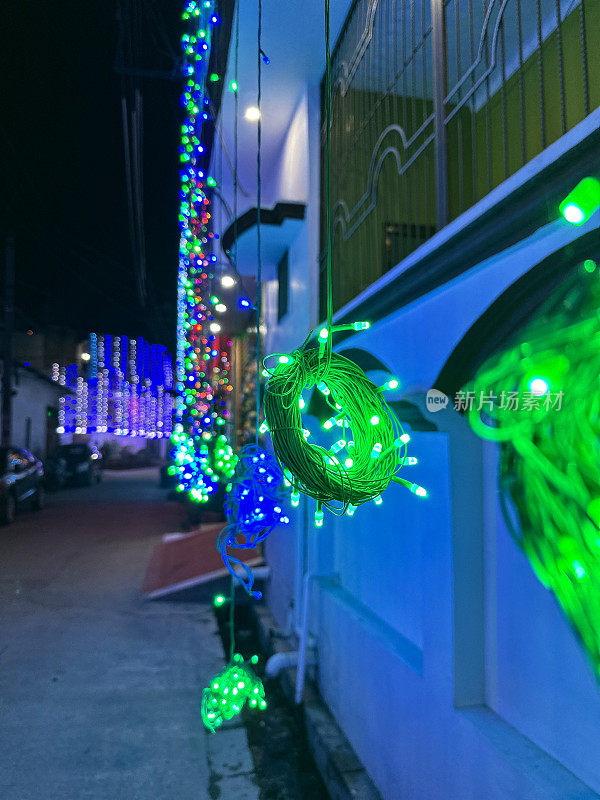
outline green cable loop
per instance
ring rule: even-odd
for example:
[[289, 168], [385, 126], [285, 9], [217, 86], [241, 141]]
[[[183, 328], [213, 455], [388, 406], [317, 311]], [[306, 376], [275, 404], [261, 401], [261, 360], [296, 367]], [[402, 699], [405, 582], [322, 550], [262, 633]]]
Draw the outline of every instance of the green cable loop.
[[[343, 513], [351, 506], [358, 506], [381, 495], [404, 462], [407, 445], [399, 439], [406, 436], [400, 423], [377, 387], [355, 363], [332, 351], [328, 361], [320, 357], [318, 349], [300, 349], [288, 356], [288, 361], [268, 371], [269, 378], [265, 388], [264, 409], [276, 457], [283, 469], [287, 469], [295, 479], [296, 487], [336, 513]], [[337, 416], [343, 419], [343, 439], [339, 451], [344, 450], [347, 456], [306, 441], [299, 402], [303, 391], [315, 386], [326, 392], [325, 398]], [[331, 506], [338, 502], [342, 507]]]
[[[503, 510], [510, 532], [525, 553], [539, 581], [551, 589], [585, 647], [596, 674], [600, 679], [600, 398], [600, 281], [597, 270], [590, 274], [580, 272], [566, 281], [509, 347], [486, 362], [466, 389], [478, 397], [480, 392], [497, 396], [498, 400], [482, 412], [472, 410], [468, 417], [477, 434], [498, 443], [500, 451], [499, 480]], [[500, 398], [508, 392], [517, 392], [522, 401], [518, 407], [501, 407]], [[540, 391], [537, 397], [530, 390], [537, 382]]]

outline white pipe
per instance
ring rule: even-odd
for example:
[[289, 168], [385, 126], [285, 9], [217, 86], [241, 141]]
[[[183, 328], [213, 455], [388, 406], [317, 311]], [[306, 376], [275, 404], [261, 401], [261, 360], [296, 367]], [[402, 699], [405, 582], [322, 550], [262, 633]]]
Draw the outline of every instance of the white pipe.
[[296, 675], [295, 698], [295, 703], [299, 705], [302, 701], [305, 677], [306, 665], [306, 652], [308, 636], [308, 627], [310, 582], [313, 575], [307, 572], [304, 576], [303, 581], [303, 594], [302, 617], [299, 646], [299, 651], [298, 666]]
[[[271, 678], [276, 677], [282, 670], [297, 666], [299, 654], [298, 651], [290, 651], [276, 653], [269, 658], [266, 663], [265, 670], [267, 677]], [[312, 665], [317, 662], [313, 653], [308, 658], [308, 663]]]
[[276, 677], [282, 670], [296, 666], [298, 662], [298, 651], [290, 651], [288, 652], [280, 652], [276, 653], [269, 658], [266, 663], [265, 670], [266, 676], [270, 678]]
[[296, 704], [302, 703], [306, 669], [307, 664], [311, 665], [316, 663], [316, 655], [314, 654], [307, 659], [306, 654], [309, 636], [308, 624], [310, 605], [310, 583], [312, 579], [318, 578], [339, 579], [338, 574], [321, 575], [307, 572], [304, 576], [303, 581], [303, 596], [301, 629], [299, 639], [299, 647], [298, 666], [296, 676], [295, 699]]
[[[260, 565], [252, 568], [252, 572], [255, 579], [262, 580], [266, 580], [270, 578], [271, 574], [271, 567], [268, 565]], [[246, 573], [244, 569], [236, 566], [234, 569], [237, 575], [241, 577], [245, 577]]]

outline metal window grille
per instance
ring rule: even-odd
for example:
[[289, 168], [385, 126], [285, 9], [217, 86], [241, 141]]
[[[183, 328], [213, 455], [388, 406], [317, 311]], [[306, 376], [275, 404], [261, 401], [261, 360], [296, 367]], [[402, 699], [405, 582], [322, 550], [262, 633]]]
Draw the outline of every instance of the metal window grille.
[[[462, 213], [600, 105], [600, 56], [592, 35], [600, 29], [600, 3], [596, 0], [355, 0], [332, 55], [332, 115], [331, 144], [334, 305], [336, 310], [349, 301], [451, 220]], [[321, 131], [321, 180], [325, 182], [325, 130]], [[324, 318], [325, 275], [323, 258], [321, 265], [321, 314]], [[325, 207], [321, 207], [321, 243], [325, 244]]]

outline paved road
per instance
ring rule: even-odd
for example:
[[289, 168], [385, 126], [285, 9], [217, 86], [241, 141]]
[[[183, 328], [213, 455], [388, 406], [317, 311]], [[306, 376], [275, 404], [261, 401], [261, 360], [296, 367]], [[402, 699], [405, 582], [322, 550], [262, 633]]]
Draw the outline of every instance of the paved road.
[[0, 529], [0, 797], [4, 800], [196, 800], [212, 798], [251, 800], [257, 797], [243, 728], [235, 728], [211, 737], [202, 728], [198, 711], [202, 687], [224, 663], [211, 609], [198, 604], [143, 602], [138, 592], [151, 551], [162, 533], [179, 530], [182, 513], [179, 505], [166, 502], [153, 470], [131, 472], [107, 473], [104, 482], [95, 487], [65, 490], [48, 497], [48, 507], [41, 512], [23, 512], [14, 525]]

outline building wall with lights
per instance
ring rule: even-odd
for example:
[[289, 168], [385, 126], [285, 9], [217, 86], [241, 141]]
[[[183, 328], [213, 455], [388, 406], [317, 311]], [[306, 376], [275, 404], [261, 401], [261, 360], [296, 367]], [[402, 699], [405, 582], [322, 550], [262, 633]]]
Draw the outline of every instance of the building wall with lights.
[[[383, 797], [437, 800], [563, 800], [568, 797], [600, 797], [600, 766], [596, 746], [600, 704], [600, 688], [576, 635], [552, 595], [536, 578], [529, 562], [511, 536], [498, 499], [498, 445], [477, 439], [464, 416], [450, 408], [431, 414], [425, 397], [479, 319], [481, 350], [503, 326], [526, 324], [531, 297], [561, 277], [559, 270], [544, 276], [544, 265], [567, 263], [589, 246], [589, 258], [600, 262], [600, 213], [581, 226], [566, 224], [558, 207], [572, 187], [588, 174], [600, 176], [598, 91], [591, 100], [569, 94], [561, 137], [559, 93], [553, 93], [551, 120], [520, 127], [507, 118], [506, 152], [498, 145], [485, 164], [482, 130], [470, 141], [470, 118], [446, 109], [457, 127], [447, 135], [451, 222], [435, 234], [435, 198], [428, 197], [424, 216], [419, 202], [434, 187], [434, 147], [418, 140], [413, 150], [382, 139], [381, 152], [368, 140], [369, 126], [348, 166], [363, 165], [347, 178], [360, 200], [368, 165], [380, 167], [379, 154], [399, 170], [425, 151], [432, 158], [406, 185], [406, 195], [413, 193], [415, 216], [397, 219], [397, 238], [413, 223], [419, 223], [410, 252], [340, 309], [335, 321], [372, 320], [371, 329], [335, 342], [335, 349], [358, 362], [378, 386], [394, 375], [402, 384], [390, 403], [410, 431], [417, 464], [406, 468], [429, 492], [424, 504], [394, 486], [386, 491], [382, 505], [359, 508], [353, 518], [327, 516], [322, 529], [313, 527], [315, 503], [305, 498], [290, 513], [291, 525], [275, 529], [264, 547], [271, 574], [265, 595], [272, 612], [295, 646], [302, 622], [303, 583], [309, 581], [309, 628], [319, 665], [312, 672], [322, 695]], [[278, 282], [271, 271], [263, 285], [265, 352], [290, 353], [320, 324], [319, 299], [322, 177], [320, 87], [307, 73], [323, 75], [323, 62], [314, 44], [314, 54], [303, 53], [307, 78], [288, 117], [263, 113], [263, 133], [273, 149], [263, 159], [265, 207], [287, 199], [307, 203], [306, 218], [285, 246], [288, 256], [289, 295], [286, 314], [279, 318]], [[338, 268], [358, 287], [393, 250], [383, 253], [383, 229], [406, 198], [397, 199], [377, 170], [370, 189], [381, 234], [375, 254], [360, 246]], [[337, 102], [376, 105], [371, 119], [401, 117], [401, 104], [411, 105], [410, 86], [388, 96], [367, 88], [362, 64], [348, 59], [333, 79], [341, 84], [350, 73], [361, 85]], [[494, 75], [491, 87], [480, 81], [475, 126], [485, 119], [490, 91], [495, 92], [489, 135], [500, 135], [503, 76]], [[369, 55], [369, 24], [385, 3], [353, 3], [352, 8], [368, 8], [365, 18], [345, 29], [352, 46]], [[538, 73], [537, 40], [527, 39], [524, 85], [532, 115], [538, 114], [531, 76]], [[495, 300], [541, 269], [506, 311], [506, 320], [486, 316]], [[468, 176], [478, 169], [479, 202], [459, 195], [459, 148]], [[565, 32], [568, 89], [584, 83], [574, 76], [581, 65]], [[279, 87], [265, 86], [264, 97], [296, 79], [269, 53]], [[394, 80], [386, 42], [370, 63], [377, 80], [387, 65]], [[244, 176], [254, 175], [256, 152], [251, 138], [243, 140], [249, 152], [241, 155]], [[546, 20], [543, 60], [558, 53], [550, 38], [557, 20]], [[519, 61], [510, 61], [511, 101], [518, 105]], [[303, 421], [318, 441], [322, 420], [305, 414]], [[224, 101], [222, 123], [224, 135], [232, 128], [231, 103]], [[580, 34], [574, 15], [565, 26], [570, 37]], [[224, 175], [222, 190], [231, 201], [231, 176]], [[451, 64], [444, 80], [451, 82], [462, 65]], [[428, 58], [429, 41], [409, 59]], [[365, 120], [345, 117], [350, 132]], [[244, 196], [241, 210], [251, 207], [256, 198]], [[522, 144], [529, 155], [512, 158]], [[217, 141], [212, 163], [221, 158]], [[421, 108], [431, 113], [431, 98]], [[248, 52], [256, 44], [248, 34]]]
[[[11, 431], [11, 442], [14, 446], [29, 449], [36, 457], [44, 459], [59, 440], [56, 431], [60, 396], [64, 394], [64, 389], [58, 387], [40, 371], [32, 367], [20, 365], [15, 365], [13, 389]], [[3, 367], [0, 360], [0, 375]]]
[[52, 379], [58, 386], [69, 390], [59, 400], [57, 433], [65, 436], [84, 435], [137, 438], [146, 439], [169, 439], [173, 429], [174, 383], [172, 358], [162, 345], [150, 344], [141, 337], [136, 339], [123, 336], [98, 335], [92, 332], [78, 363], [67, 365], [53, 364]]
[[[418, 462], [410, 476], [428, 488], [428, 502], [419, 505], [399, 489], [388, 489], [382, 505], [359, 509], [353, 519], [329, 517], [319, 531], [312, 524], [315, 502], [305, 499], [291, 512], [292, 524], [275, 531], [266, 544], [266, 558], [273, 571], [266, 598], [279, 624], [300, 631], [303, 577], [310, 575], [310, 627], [318, 656], [317, 678], [322, 695], [383, 796], [491, 800], [600, 796], [600, 763], [597, 758], [596, 734], [600, 710], [600, 689], [577, 639], [550, 593], [541, 585], [509, 533], [497, 500], [497, 446], [477, 440], [464, 418], [452, 410], [436, 415], [427, 410], [425, 394], [472, 325], [503, 292], [553, 254], [566, 253], [599, 227], [598, 214], [582, 227], [565, 225], [558, 212], [559, 195], [537, 201], [546, 220], [532, 227], [524, 218], [518, 241], [506, 245], [504, 231], [518, 220], [504, 200], [530, 186], [548, 186], [548, 176], [565, 162], [565, 181], [578, 181], [578, 153], [598, 128], [599, 114], [595, 113], [414, 253], [385, 279], [367, 289], [340, 312], [344, 320], [369, 318], [353, 309], [390, 301], [391, 279], [421, 262], [440, 264], [467, 227], [474, 243], [482, 220], [501, 217], [491, 254], [441, 281], [438, 286], [376, 319], [370, 330], [342, 341], [335, 349], [363, 362], [375, 384], [394, 374], [401, 382], [397, 413], [409, 428]], [[308, 87], [283, 136], [282, 154], [272, 165], [271, 179], [284, 198], [306, 179], [307, 219], [289, 247], [289, 312], [278, 320], [278, 281], [269, 279], [264, 285], [266, 352], [291, 352], [318, 323], [319, 171], [315, 166], [320, 126], [317, 89]], [[306, 427], [318, 432], [320, 420], [305, 416]], [[305, 172], [298, 168], [299, 161], [311, 165]]]

